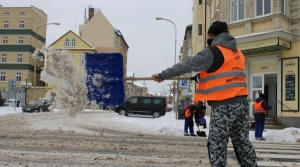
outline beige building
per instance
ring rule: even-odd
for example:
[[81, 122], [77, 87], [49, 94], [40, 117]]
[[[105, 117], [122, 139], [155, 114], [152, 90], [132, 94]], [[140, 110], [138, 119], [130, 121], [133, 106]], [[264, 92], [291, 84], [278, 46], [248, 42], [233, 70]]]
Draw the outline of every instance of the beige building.
[[[32, 59], [32, 54], [36, 48], [41, 48], [45, 45], [46, 37], [46, 33], [47, 27], [45, 26], [38, 27], [42, 24], [47, 23], [47, 14], [43, 12], [44, 11], [33, 6], [29, 7], [4, 7], [0, 5], [0, 54], [1, 58], [0, 65], [0, 87], [2, 94], [5, 98], [9, 98], [13, 97], [13, 93], [7, 91], [8, 84], [8, 80], [11, 78], [17, 80], [17, 99], [23, 99], [21, 91], [21, 83], [26, 81], [33, 83], [34, 77], [34, 59]], [[40, 68], [42, 64], [41, 62], [37, 61], [37, 78], [41, 77], [40, 76]], [[43, 82], [37, 80], [37, 86], [42, 86]], [[36, 32], [38, 28], [38, 32], [36, 39]]]
[[283, 125], [287, 126], [300, 127], [299, 96], [299, 67], [300, 45], [300, 2], [296, 0], [221, 0], [201, 1], [193, 0], [193, 49], [195, 54], [206, 46], [206, 33], [209, 26], [214, 21], [219, 20], [227, 22], [229, 27], [229, 31], [237, 40], [238, 48], [244, 53], [247, 62], [246, 67], [247, 84], [249, 93], [250, 109], [250, 115], [253, 116], [253, 100], [255, 100], [259, 92], [263, 92], [266, 96], [266, 99], [273, 108], [269, 113], [268, 117], [275, 118], [280, 121]]
[[[191, 24], [189, 25], [187, 25], [185, 30], [183, 44], [181, 48], [179, 59], [180, 62], [184, 61], [188, 56], [193, 56], [193, 50], [192, 35], [193, 25]], [[192, 89], [194, 89], [194, 87], [191, 87], [190, 83], [191, 82], [187, 80], [186, 82], [188, 83], [187, 87], [181, 88], [179, 90], [179, 98], [178, 98], [181, 108], [184, 108], [187, 104], [192, 103], [193, 99], [192, 100], [193, 94]], [[191, 73], [186, 75], [184, 76], [187, 77], [191, 75]], [[181, 82], [183, 81], [178, 81]]]
[[[145, 81], [143, 84], [139, 82], [132, 80], [127, 80], [125, 83], [125, 100], [133, 96], [149, 96], [148, 91], [148, 89], [145, 83]], [[126, 78], [133, 78], [135, 77], [133, 72], [127, 72]]]
[[79, 26], [79, 36], [88, 42], [95, 47], [98, 52], [107, 52], [105, 53], [117, 52], [122, 54], [124, 63], [123, 66], [124, 76], [126, 75], [127, 67], [127, 54], [129, 47], [126, 42], [122, 33], [111, 24], [100, 10], [96, 10], [93, 8], [89, 7], [88, 12], [88, 18], [85, 18], [84, 23]]

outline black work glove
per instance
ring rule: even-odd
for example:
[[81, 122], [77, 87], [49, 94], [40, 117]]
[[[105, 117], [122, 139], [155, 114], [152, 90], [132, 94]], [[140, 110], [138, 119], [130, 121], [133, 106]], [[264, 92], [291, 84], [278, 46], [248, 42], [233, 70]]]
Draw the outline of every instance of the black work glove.
[[197, 74], [193, 77], [191, 77], [191, 80], [194, 80], [197, 84], [200, 76], [200, 73], [199, 73]]

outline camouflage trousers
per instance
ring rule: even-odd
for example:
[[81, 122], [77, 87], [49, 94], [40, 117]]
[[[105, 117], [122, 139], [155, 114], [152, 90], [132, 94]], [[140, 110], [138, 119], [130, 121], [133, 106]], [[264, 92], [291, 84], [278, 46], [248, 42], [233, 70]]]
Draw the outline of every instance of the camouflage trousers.
[[209, 159], [212, 167], [225, 167], [227, 164], [227, 145], [230, 137], [233, 145], [234, 151], [236, 155], [238, 161], [241, 167], [257, 167], [257, 159], [255, 151], [252, 145], [249, 140], [249, 127], [248, 123], [249, 111], [249, 104], [246, 102], [241, 102], [237, 103], [213, 107], [210, 120], [209, 134], [207, 146], [208, 148]]

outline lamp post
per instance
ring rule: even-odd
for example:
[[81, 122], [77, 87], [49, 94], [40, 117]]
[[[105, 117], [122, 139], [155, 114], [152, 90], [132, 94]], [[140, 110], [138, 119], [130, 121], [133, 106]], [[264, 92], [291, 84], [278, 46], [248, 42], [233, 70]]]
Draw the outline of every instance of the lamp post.
[[[42, 23], [44, 24], [40, 24], [37, 28], [37, 29], [35, 33], [36, 33], [35, 40], [35, 44], [34, 46], [36, 51], [37, 49], [37, 37], [38, 31], [41, 26], [52, 25], [60, 25], [60, 23]], [[36, 99], [36, 56], [34, 59], [34, 99]]]
[[[160, 17], [156, 17], [156, 20], [163, 20], [171, 22], [174, 26], [175, 28], [175, 57], [174, 66], [176, 63], [176, 51], [177, 35], [177, 28], [174, 22], [168, 19], [167, 19]], [[175, 101], [175, 98], [173, 94], [173, 102], [175, 106], [176, 115], [176, 119], [178, 119], [178, 102]], [[178, 90], [179, 86], [179, 82], [177, 80], [177, 87], [176, 92], [179, 93], [179, 88]], [[173, 88], [175, 89], [175, 84], [173, 84]], [[177, 100], [178, 98], [178, 93], [177, 95]], [[175, 79], [173, 82], [175, 83]]]

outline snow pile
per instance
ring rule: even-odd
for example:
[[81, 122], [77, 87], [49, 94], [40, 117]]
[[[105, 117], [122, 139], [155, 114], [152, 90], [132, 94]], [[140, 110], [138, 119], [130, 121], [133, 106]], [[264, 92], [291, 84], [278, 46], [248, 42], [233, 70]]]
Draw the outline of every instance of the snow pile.
[[73, 59], [72, 55], [69, 51], [65, 50], [60, 51], [54, 48], [56, 47], [51, 47], [45, 48], [44, 48], [35, 52], [32, 56], [36, 56], [38, 52], [43, 53], [46, 57], [46, 63], [45, 68], [41, 74], [41, 80], [45, 81], [53, 86], [56, 95], [54, 99], [56, 102], [56, 106], [62, 110], [68, 113], [68, 115], [72, 117], [76, 117], [76, 114], [83, 111], [88, 103], [86, 95], [87, 93], [87, 89], [84, 81], [86, 76], [83, 72], [79, 73]]

